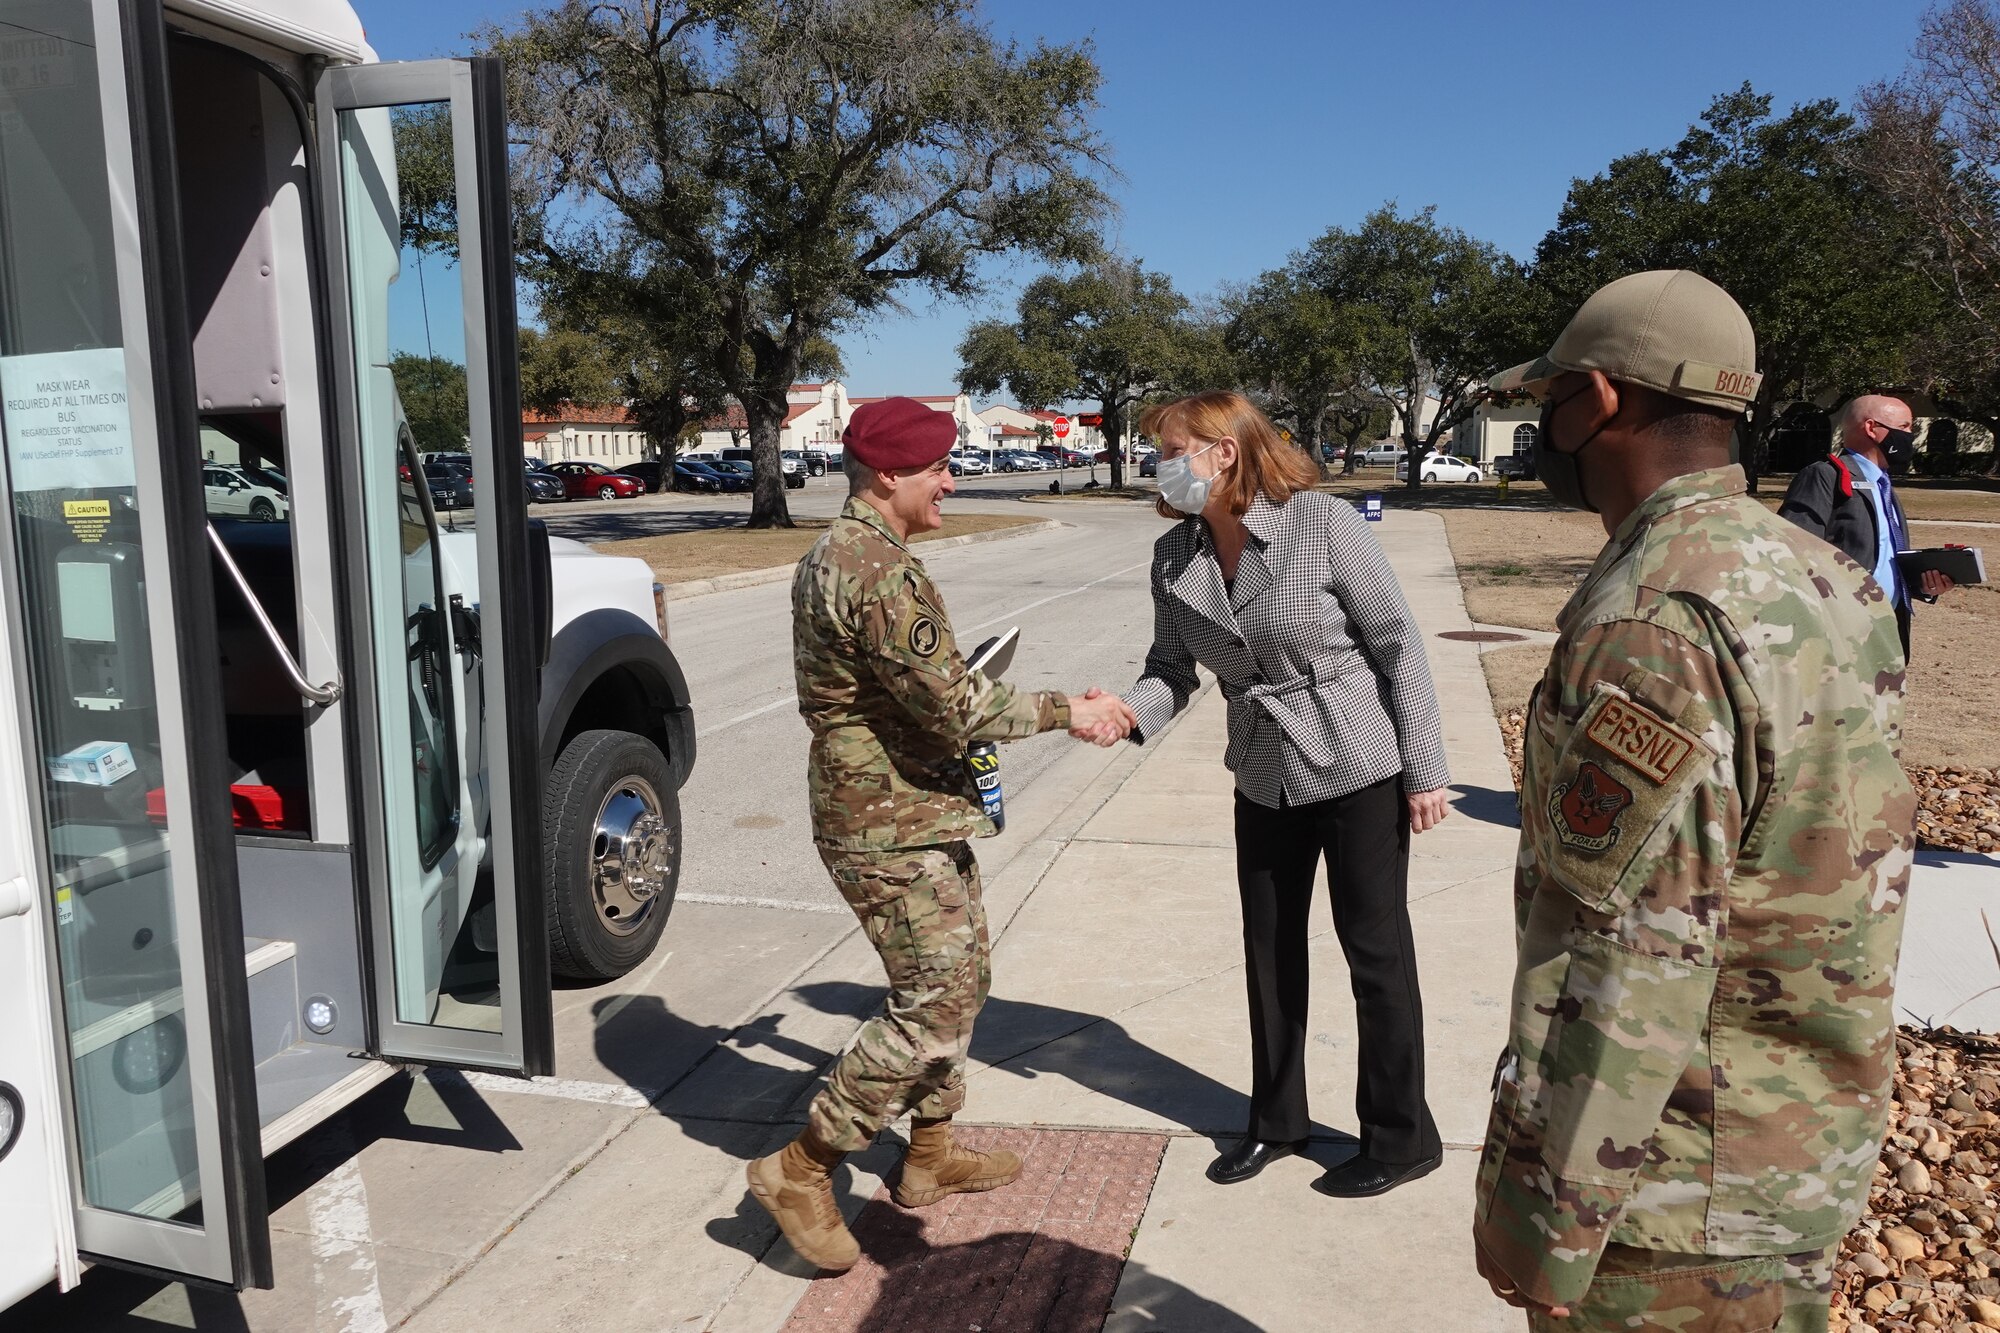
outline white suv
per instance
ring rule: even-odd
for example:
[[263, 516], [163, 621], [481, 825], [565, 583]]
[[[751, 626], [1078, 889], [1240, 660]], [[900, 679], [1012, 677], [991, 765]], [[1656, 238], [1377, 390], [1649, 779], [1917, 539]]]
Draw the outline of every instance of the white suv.
[[983, 475], [991, 469], [981, 453], [969, 450], [957, 450], [950, 454], [950, 469], [953, 475]]
[[288, 497], [268, 479], [237, 466], [208, 463], [203, 465], [203, 480], [206, 512], [212, 516], [239, 516], [261, 521], [275, 521], [289, 516]]
[[[1425, 456], [1420, 474], [1422, 482], [1477, 482], [1484, 480], [1484, 472], [1477, 465], [1451, 455], [1433, 452]], [[1396, 473], [1398, 480], [1406, 480], [1408, 475], [1407, 457], [1398, 462]]]

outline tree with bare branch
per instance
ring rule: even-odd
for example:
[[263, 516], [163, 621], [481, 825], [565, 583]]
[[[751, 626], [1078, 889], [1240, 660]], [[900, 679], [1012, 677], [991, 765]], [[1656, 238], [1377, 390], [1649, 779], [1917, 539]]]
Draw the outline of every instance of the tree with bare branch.
[[1942, 298], [1952, 318], [1933, 327], [1913, 348], [1911, 361], [1940, 405], [1955, 415], [1982, 423], [2000, 439], [2000, 7], [1991, 0], [1956, 0], [1925, 15], [1909, 66], [1900, 78], [1863, 89], [1855, 103], [1863, 128], [1854, 159], [1860, 170], [1914, 225], [1919, 237], [1914, 256], [1917, 266]]
[[1104, 148], [1092, 121], [1101, 76], [1088, 44], [1017, 47], [996, 41], [968, 0], [571, 0], [481, 34], [507, 64], [518, 195], [539, 211], [536, 260], [554, 271], [615, 251], [642, 273], [670, 269], [701, 289], [699, 308], [678, 313], [705, 337], [716, 377], [745, 408], [755, 476], [751, 526], [789, 526], [778, 445], [789, 390], [818, 344], [897, 306], [905, 293], [960, 300], [980, 291], [982, 259], [1024, 253], [1062, 263], [1090, 257], [1108, 201], [1097, 179], [1106, 170]]

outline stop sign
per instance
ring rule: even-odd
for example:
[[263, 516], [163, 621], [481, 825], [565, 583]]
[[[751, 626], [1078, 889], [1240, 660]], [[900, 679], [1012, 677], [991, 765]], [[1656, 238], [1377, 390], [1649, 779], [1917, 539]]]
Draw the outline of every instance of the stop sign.
[[1057, 439], [1064, 439], [1070, 433], [1070, 422], [1066, 416], [1058, 416], [1052, 424], [1053, 432]]

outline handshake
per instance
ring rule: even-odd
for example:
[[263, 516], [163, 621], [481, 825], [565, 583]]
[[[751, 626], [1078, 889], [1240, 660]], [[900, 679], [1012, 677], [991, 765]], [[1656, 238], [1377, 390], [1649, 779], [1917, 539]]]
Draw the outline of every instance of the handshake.
[[1070, 724], [1069, 733], [1072, 737], [1108, 747], [1128, 737], [1136, 724], [1135, 715], [1122, 698], [1093, 687], [1081, 696], [1069, 696]]

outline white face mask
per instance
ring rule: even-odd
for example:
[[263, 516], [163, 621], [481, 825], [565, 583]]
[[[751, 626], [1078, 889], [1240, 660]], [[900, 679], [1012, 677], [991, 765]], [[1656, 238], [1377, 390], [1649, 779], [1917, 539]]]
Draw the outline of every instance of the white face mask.
[[1199, 450], [1163, 460], [1158, 467], [1158, 480], [1162, 497], [1170, 507], [1184, 514], [1200, 514], [1211, 495], [1214, 478], [1197, 476], [1191, 468], [1192, 459], [1214, 448], [1212, 443]]

